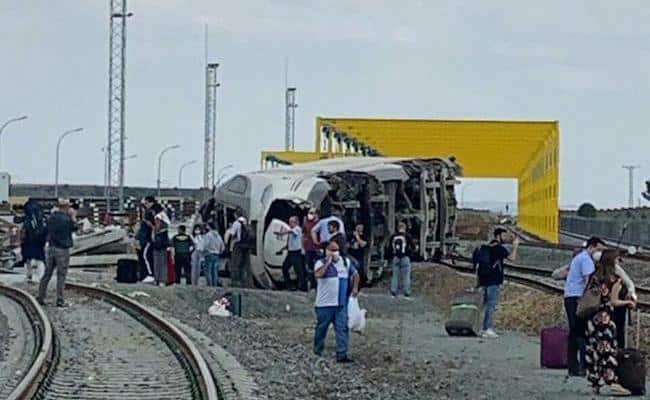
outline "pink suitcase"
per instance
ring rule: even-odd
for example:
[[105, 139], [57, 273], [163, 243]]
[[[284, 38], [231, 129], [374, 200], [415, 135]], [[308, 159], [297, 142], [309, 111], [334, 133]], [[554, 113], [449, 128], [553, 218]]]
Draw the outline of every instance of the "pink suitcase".
[[561, 327], [548, 327], [541, 330], [541, 343], [540, 358], [541, 366], [545, 368], [564, 369], [568, 366], [567, 360], [568, 346], [568, 330]]

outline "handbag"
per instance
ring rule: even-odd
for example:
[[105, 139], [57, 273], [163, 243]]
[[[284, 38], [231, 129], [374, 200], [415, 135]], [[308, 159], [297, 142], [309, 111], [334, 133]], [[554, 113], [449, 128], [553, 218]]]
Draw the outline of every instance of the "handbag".
[[601, 296], [601, 288], [590, 279], [588, 283], [584, 293], [578, 301], [577, 309], [576, 314], [579, 318], [583, 319], [587, 319], [597, 312], [600, 306]]

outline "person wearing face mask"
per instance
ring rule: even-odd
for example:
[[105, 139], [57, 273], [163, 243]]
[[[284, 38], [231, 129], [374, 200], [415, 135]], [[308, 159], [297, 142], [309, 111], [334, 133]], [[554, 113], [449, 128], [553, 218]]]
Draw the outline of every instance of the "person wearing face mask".
[[590, 275], [594, 273], [595, 269], [594, 261], [598, 262], [602, 255], [605, 245], [601, 238], [593, 237], [587, 241], [585, 249], [572, 259], [567, 276], [564, 291], [564, 304], [569, 328], [568, 351], [568, 372], [569, 376], [585, 376], [585, 341], [586, 321], [580, 318], [576, 314], [579, 300], [584, 292]]
[[197, 285], [200, 277], [201, 264], [204, 258], [204, 254], [202, 250], [201, 251], [202, 246], [203, 234], [204, 232], [202, 226], [198, 224], [193, 227], [193, 246], [194, 250], [191, 256], [191, 285]]
[[393, 298], [397, 296], [399, 285], [400, 275], [403, 275], [403, 291], [406, 298], [410, 298], [411, 284], [411, 263], [410, 259], [413, 249], [413, 239], [407, 231], [407, 227], [404, 222], [400, 222], [398, 226], [398, 231], [391, 236], [385, 250], [385, 258], [391, 262], [391, 278], [390, 293]]
[[[330, 241], [326, 249], [326, 256], [315, 263], [314, 274], [318, 281], [315, 305], [316, 321], [314, 340], [314, 353], [321, 357], [324, 349], [324, 343], [329, 325], [333, 323], [336, 339], [336, 357], [338, 363], [349, 363], [353, 361], [347, 356], [348, 346], [348, 318], [347, 307], [349, 295], [356, 297], [359, 292], [359, 275], [350, 261], [340, 255], [338, 244]], [[353, 289], [348, 290], [351, 284]]]
[[306, 217], [304, 218], [302, 228], [302, 243], [305, 254], [304, 261], [305, 262], [306, 276], [311, 289], [316, 289], [316, 281], [314, 275], [314, 263], [320, 254], [320, 250], [314, 241], [312, 235], [312, 230], [318, 221], [318, 215], [315, 208], [310, 208]]

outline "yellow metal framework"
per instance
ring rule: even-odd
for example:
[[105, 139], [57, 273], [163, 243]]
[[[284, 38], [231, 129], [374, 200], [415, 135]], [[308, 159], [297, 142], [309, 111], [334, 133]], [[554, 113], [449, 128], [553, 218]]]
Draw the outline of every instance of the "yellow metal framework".
[[297, 163], [347, 155], [379, 155], [393, 157], [455, 157], [463, 168], [465, 177], [484, 178], [513, 178], [518, 180], [518, 225], [525, 230], [553, 243], [557, 243], [559, 239], [558, 209], [559, 153], [559, 123], [555, 121], [502, 121], [344, 118], [326, 118], [318, 117], [316, 121], [315, 142], [315, 152], [262, 152], [262, 162], [271, 158], [293, 163]]

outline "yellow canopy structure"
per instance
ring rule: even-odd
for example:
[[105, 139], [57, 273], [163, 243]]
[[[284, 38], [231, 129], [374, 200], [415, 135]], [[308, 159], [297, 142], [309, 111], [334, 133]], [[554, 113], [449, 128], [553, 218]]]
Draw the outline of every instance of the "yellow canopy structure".
[[463, 168], [464, 176], [476, 178], [513, 178], [518, 180], [518, 225], [525, 230], [550, 242], [557, 243], [559, 238], [558, 210], [559, 152], [559, 123], [555, 121], [498, 121], [464, 120], [387, 119], [317, 117], [316, 121], [315, 152], [264, 152], [261, 160], [296, 163], [349, 155], [378, 155], [392, 157], [455, 157]]

